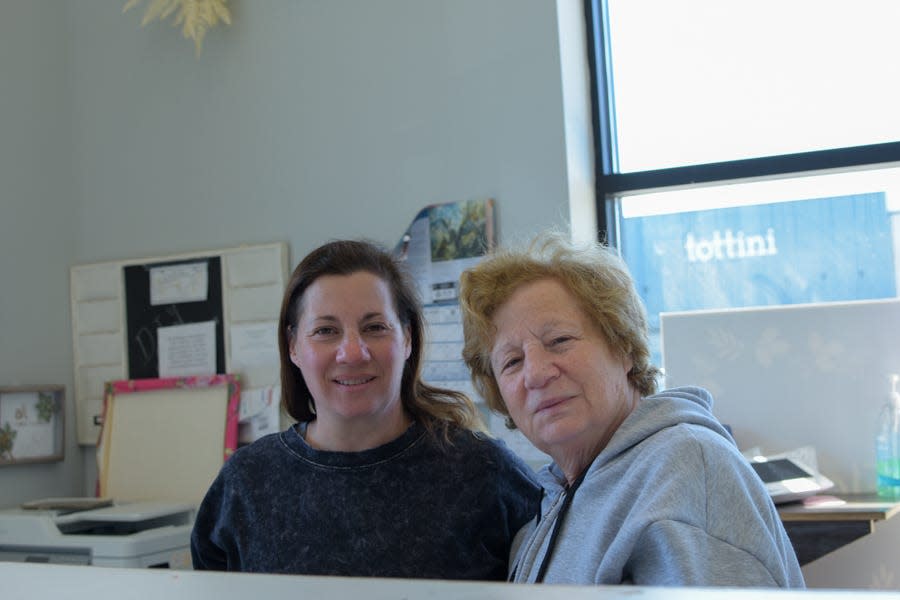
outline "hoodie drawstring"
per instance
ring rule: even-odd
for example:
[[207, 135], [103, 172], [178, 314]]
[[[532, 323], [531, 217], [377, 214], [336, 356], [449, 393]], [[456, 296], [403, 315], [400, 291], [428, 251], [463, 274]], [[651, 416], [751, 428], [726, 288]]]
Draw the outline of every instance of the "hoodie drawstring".
[[541, 562], [535, 583], [542, 583], [560, 531], [563, 522], [571, 505], [575, 493], [583, 481], [588, 470], [586, 467], [579, 477], [570, 485], [565, 488], [566, 496], [556, 518], [547, 549]]

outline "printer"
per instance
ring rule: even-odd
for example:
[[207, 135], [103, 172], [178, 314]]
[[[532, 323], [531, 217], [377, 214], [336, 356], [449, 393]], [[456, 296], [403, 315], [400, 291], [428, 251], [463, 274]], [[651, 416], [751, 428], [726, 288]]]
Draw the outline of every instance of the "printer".
[[83, 510], [14, 508], [0, 511], [0, 561], [53, 563], [135, 568], [152, 567], [190, 569], [190, 536], [195, 516], [195, 506], [190, 504], [136, 501]]
[[102, 428], [97, 447], [97, 497], [47, 498], [30, 501], [16, 508], [0, 511], [0, 561], [59, 563], [115, 567], [191, 569], [190, 538], [198, 506], [237, 441], [239, 385], [233, 376], [119, 380], [107, 383]]

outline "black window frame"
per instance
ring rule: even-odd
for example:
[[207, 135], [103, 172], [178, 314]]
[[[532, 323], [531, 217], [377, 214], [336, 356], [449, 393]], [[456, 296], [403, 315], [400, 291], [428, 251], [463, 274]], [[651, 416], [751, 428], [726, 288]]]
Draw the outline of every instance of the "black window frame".
[[900, 141], [746, 159], [624, 173], [620, 173], [617, 166], [615, 114], [610, 73], [608, 0], [584, 0], [591, 98], [595, 156], [595, 184], [598, 239], [618, 247], [618, 235], [614, 228], [616, 224], [614, 198], [622, 194], [652, 189], [658, 191], [679, 186], [722, 183], [775, 176], [799, 175], [830, 170], [881, 166], [891, 163], [900, 163]]

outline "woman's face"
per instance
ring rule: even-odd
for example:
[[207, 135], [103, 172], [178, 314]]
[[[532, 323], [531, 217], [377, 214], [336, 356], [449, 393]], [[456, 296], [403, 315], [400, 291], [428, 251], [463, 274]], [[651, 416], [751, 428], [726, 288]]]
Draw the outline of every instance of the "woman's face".
[[298, 367], [315, 402], [317, 421], [331, 429], [368, 427], [377, 429], [382, 424], [394, 423], [403, 411], [401, 400], [401, 381], [405, 362], [411, 351], [409, 328], [402, 325], [396, 313], [389, 285], [376, 275], [366, 272], [359, 272], [348, 275], [323, 276], [315, 280], [303, 293], [296, 331], [291, 339], [290, 360]]
[[515, 424], [534, 445], [551, 456], [566, 470], [565, 464], [572, 464], [579, 469], [586, 467], [607, 443], [614, 432], [635, 406], [639, 395], [629, 383], [627, 375], [632, 365], [628, 358], [619, 358], [597, 331], [566, 287], [555, 279], [542, 279], [520, 286], [495, 313], [493, 321], [497, 331], [491, 353], [491, 363], [503, 400]]

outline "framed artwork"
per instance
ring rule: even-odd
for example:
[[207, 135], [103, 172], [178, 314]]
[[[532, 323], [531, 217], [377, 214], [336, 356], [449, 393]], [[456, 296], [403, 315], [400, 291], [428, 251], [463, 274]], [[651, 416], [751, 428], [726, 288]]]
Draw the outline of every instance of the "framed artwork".
[[117, 380], [107, 383], [100, 438], [97, 448], [98, 472], [97, 495], [123, 501], [140, 500], [177, 501], [199, 503], [224, 462], [237, 448], [240, 393], [239, 377], [220, 373], [219, 375]]
[[65, 403], [65, 388], [61, 385], [28, 385], [30, 386], [0, 387], [0, 466], [27, 463], [62, 461], [64, 457]]

